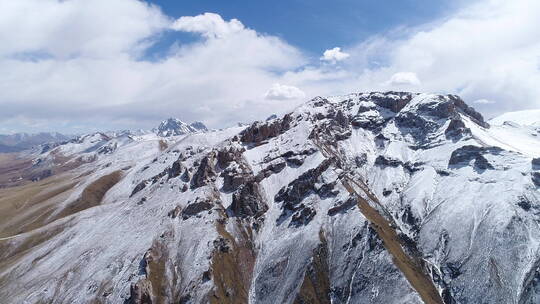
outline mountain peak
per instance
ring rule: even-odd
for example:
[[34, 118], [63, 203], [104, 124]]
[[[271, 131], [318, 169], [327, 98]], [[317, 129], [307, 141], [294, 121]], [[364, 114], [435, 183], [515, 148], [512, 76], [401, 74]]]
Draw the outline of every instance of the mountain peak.
[[169, 118], [161, 122], [157, 129], [155, 129], [155, 133], [160, 136], [165, 137], [181, 135], [198, 132], [203, 132], [208, 130], [206, 126], [201, 122], [195, 122], [188, 124], [176, 118]]

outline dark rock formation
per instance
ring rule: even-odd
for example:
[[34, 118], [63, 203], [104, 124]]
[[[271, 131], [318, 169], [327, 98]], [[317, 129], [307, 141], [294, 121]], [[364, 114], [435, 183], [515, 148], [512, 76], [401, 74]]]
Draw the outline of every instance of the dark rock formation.
[[233, 193], [232, 202], [229, 208], [230, 214], [234, 216], [242, 218], [253, 217], [258, 217], [265, 213], [268, 209], [267, 205], [264, 201], [260, 192], [259, 185], [253, 179], [241, 185], [235, 193]]
[[191, 188], [194, 189], [201, 187], [210, 183], [216, 175], [213, 164], [213, 155], [206, 155], [201, 161], [191, 181]]
[[474, 160], [474, 168], [482, 170], [493, 169], [493, 166], [489, 162], [483, 155], [486, 154], [498, 154], [503, 150], [497, 147], [481, 147], [469, 145], [461, 147], [452, 152], [449, 162], [448, 166], [463, 166], [467, 165]]
[[207, 201], [203, 201], [201, 202], [197, 202], [190, 204], [183, 210], [182, 211], [182, 218], [185, 220], [202, 212], [209, 210], [213, 208], [213, 204], [211, 202]]
[[285, 132], [291, 127], [292, 117], [289, 113], [281, 119], [277, 119], [262, 123], [261, 122], [257, 122], [253, 124], [249, 127], [244, 130], [240, 133], [240, 139], [242, 143], [260, 144], [270, 138], [272, 138]]
[[169, 169], [168, 171], [168, 175], [169, 179], [174, 178], [180, 176], [183, 167], [180, 160], [176, 160]]
[[223, 183], [222, 190], [226, 192], [233, 191], [237, 189], [249, 179], [251, 175], [250, 172], [246, 172], [236, 167], [228, 168], [222, 172], [220, 176], [223, 177]]
[[[370, 100], [379, 106], [390, 110], [395, 113], [401, 111], [412, 99], [416, 94], [405, 92], [398, 92], [388, 91], [390, 92], [378, 93], [371, 93], [368, 98]], [[392, 96], [396, 96], [396, 95], [400, 98], [389, 97]]]
[[345, 213], [349, 210], [355, 207], [357, 203], [355, 199], [351, 197], [344, 202], [338, 202], [338, 204], [333, 207], [329, 209], [327, 214], [330, 216], [333, 216], [338, 214]]
[[216, 158], [217, 158], [217, 165], [218, 167], [223, 169], [227, 167], [232, 161], [240, 160], [242, 158], [242, 154], [245, 150], [244, 148], [240, 147], [241, 148], [235, 147], [227, 147], [222, 149], [218, 150]]
[[401, 160], [394, 159], [389, 157], [385, 157], [385, 156], [380, 155], [376, 158], [375, 163], [375, 165], [382, 167], [398, 167], [404, 164], [403, 163]]
[[535, 172], [533, 173], [532, 174], [532, 180], [534, 184], [538, 187], [540, 187], [540, 172]]
[[320, 189], [324, 189], [324, 193], [327, 193], [329, 189], [322, 187], [318, 189], [315, 186], [321, 174], [327, 170], [334, 161], [331, 159], [326, 159], [317, 167], [307, 171], [279, 191], [274, 198], [276, 202], [283, 202], [282, 207], [282, 212], [278, 220], [278, 224], [282, 222], [292, 214], [292, 220], [290, 225], [295, 226], [300, 226], [309, 223], [313, 218], [315, 214], [315, 210], [309, 206], [301, 203], [310, 193], [319, 193]]
[[450, 122], [446, 130], [445, 129], [445, 134], [447, 138], [457, 137], [461, 137], [466, 135], [470, 135], [472, 134], [470, 129], [465, 126], [464, 122], [460, 119], [455, 118], [450, 121]]
[[531, 162], [533, 170], [540, 170], [540, 158], [533, 158]]
[[134, 196], [136, 193], [144, 189], [146, 186], [147, 181], [145, 180], [143, 181], [142, 181], [138, 184], [137, 184], [130, 195], [130, 197]]
[[324, 237], [321, 237], [321, 243], [313, 251], [313, 255], [311, 261], [306, 270], [303, 282], [295, 300], [293, 304], [328, 304], [332, 303], [330, 296], [331, 292], [330, 273], [328, 262], [328, 250], [326, 241]]

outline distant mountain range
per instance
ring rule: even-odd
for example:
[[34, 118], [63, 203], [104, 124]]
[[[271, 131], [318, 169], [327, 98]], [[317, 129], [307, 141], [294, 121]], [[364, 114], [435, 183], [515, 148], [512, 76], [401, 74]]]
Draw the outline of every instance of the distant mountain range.
[[[55, 132], [43, 132], [35, 134], [21, 133], [17, 133], [9, 135], [0, 135], [0, 153], [7, 153], [24, 151], [42, 145], [47, 150], [52, 148], [58, 144], [72, 140], [76, 140], [77, 136], [71, 135], [66, 135]], [[201, 122], [194, 122], [190, 124], [184, 122], [176, 118], [170, 118], [161, 122], [159, 126], [150, 131], [140, 130], [132, 131], [108, 132], [102, 133], [112, 137], [123, 135], [135, 135], [137, 136], [154, 133], [161, 137], [166, 137], [182, 135], [192, 133], [208, 131], [207, 127]]]
[[72, 138], [73, 136], [64, 135], [56, 132], [42, 132], [37, 134], [19, 133], [8, 135], [0, 135], [0, 153], [13, 152], [17, 152], [29, 149], [35, 146], [47, 143], [57, 143], [61, 142], [66, 141]]

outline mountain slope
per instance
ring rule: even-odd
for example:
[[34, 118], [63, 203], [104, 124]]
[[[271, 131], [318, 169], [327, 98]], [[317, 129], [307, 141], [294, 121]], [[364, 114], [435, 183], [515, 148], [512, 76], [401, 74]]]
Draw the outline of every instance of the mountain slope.
[[[8, 302], [101, 303], [366, 303], [481, 303], [536, 303], [540, 297], [539, 272], [540, 151], [510, 142], [457, 96], [386, 92], [315, 98], [285, 116], [243, 127], [164, 138], [153, 135], [133, 136], [121, 141], [96, 135], [58, 147], [38, 157], [53, 155], [85, 160], [76, 167], [38, 182], [0, 190], [1, 213], [9, 220], [0, 223], [0, 296]], [[504, 131], [524, 135], [531, 130], [516, 125]]]
[[540, 126], [540, 110], [529, 110], [525, 111], [521, 111], [511, 112], [505, 113], [501, 115], [490, 120], [490, 123], [494, 125], [501, 125], [506, 121], [513, 122], [522, 125]]

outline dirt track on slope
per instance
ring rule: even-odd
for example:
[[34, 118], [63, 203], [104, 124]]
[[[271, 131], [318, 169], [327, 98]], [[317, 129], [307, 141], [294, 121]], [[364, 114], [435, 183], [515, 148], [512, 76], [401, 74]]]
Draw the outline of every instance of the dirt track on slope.
[[369, 204], [368, 200], [361, 196], [352, 186], [355, 182], [346, 177], [342, 179], [342, 183], [349, 193], [357, 198], [358, 206], [363, 215], [367, 218], [371, 225], [378, 235], [383, 241], [385, 247], [392, 256], [395, 265], [397, 266], [420, 296], [425, 303], [430, 304], [444, 304], [444, 303], [437, 289], [429, 276], [425, 273], [420, 261], [408, 255], [404, 250], [399, 237], [389, 221], [385, 218], [374, 208]]

